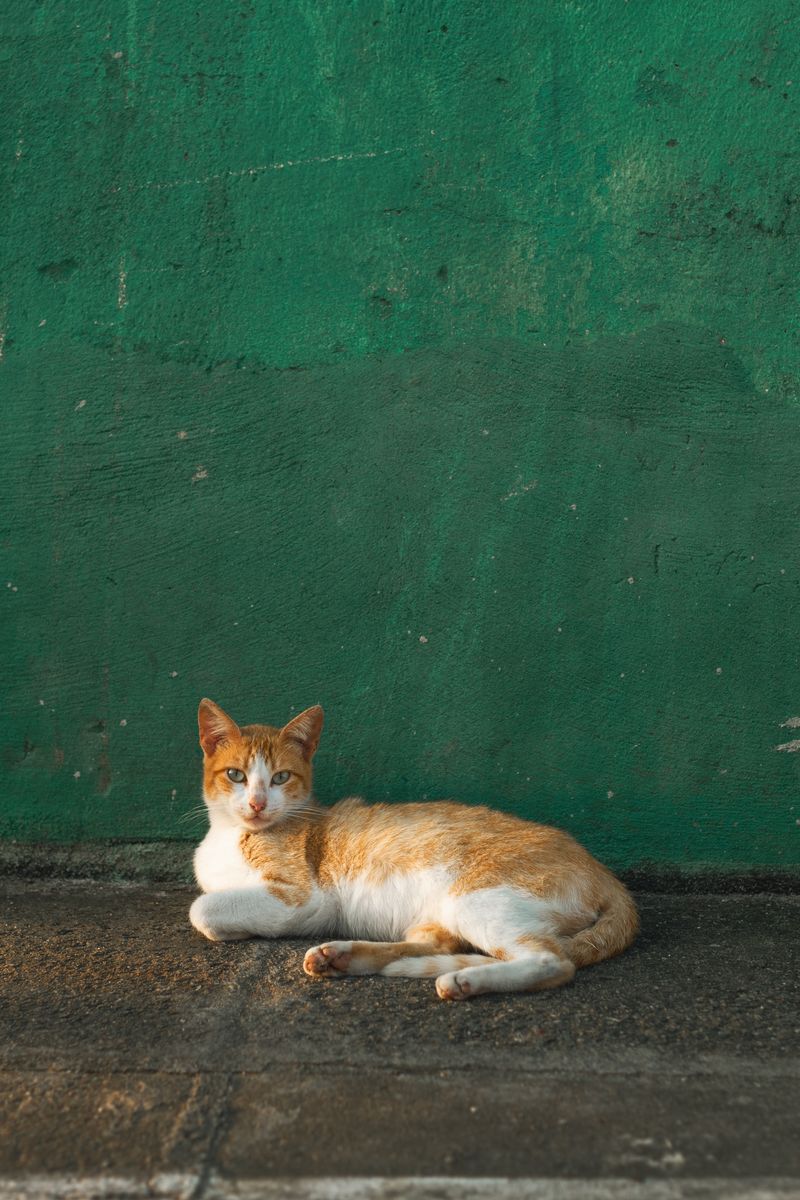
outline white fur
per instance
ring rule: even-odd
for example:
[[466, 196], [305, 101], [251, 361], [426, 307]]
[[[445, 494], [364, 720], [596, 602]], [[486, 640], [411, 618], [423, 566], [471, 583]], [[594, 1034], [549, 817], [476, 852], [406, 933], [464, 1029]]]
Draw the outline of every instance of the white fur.
[[212, 824], [206, 836], [195, 851], [194, 860], [194, 870], [197, 881], [204, 892], [214, 892], [235, 888], [264, 888], [264, 882], [261, 874], [247, 863], [240, 850], [240, 845], [243, 829], [216, 819]]
[[252, 936], [279, 937], [291, 934], [319, 934], [330, 926], [330, 901], [321, 889], [314, 889], [306, 905], [295, 907], [286, 906], [265, 888], [248, 887], [207, 893], [197, 898], [190, 908], [190, 920], [194, 927], [211, 940], [235, 940]]
[[378, 885], [363, 876], [341, 880], [335, 890], [338, 918], [337, 930], [356, 938], [384, 941], [401, 941], [406, 931], [421, 923], [430, 922], [444, 924], [443, 917], [452, 877], [444, 868], [431, 868], [402, 874], [396, 873]]
[[471, 944], [486, 950], [501, 949], [510, 954], [515, 954], [519, 938], [527, 935], [552, 936], [555, 931], [557, 918], [562, 914], [562, 907], [511, 886], [498, 886], [469, 893], [452, 898], [443, 915], [442, 925]]

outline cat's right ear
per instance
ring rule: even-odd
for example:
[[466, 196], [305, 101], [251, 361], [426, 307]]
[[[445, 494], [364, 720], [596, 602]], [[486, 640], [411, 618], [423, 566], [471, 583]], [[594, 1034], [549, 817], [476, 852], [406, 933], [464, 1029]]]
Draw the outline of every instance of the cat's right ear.
[[281, 731], [281, 737], [296, 744], [307, 761], [312, 759], [316, 751], [322, 729], [324, 717], [322, 708], [318, 705], [314, 705], [291, 720]]
[[201, 746], [206, 756], [212, 756], [219, 745], [241, 737], [240, 729], [232, 719], [217, 705], [209, 699], [205, 698], [200, 701], [198, 712], [199, 738]]

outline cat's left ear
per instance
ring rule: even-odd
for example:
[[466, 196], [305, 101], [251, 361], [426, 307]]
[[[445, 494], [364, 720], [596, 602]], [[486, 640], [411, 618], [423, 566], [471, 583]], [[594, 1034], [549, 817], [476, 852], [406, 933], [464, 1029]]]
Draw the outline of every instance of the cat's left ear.
[[323, 726], [324, 714], [322, 709], [318, 704], [307, 709], [285, 725], [281, 731], [281, 736], [297, 744], [305, 758], [310, 761], [316, 751]]

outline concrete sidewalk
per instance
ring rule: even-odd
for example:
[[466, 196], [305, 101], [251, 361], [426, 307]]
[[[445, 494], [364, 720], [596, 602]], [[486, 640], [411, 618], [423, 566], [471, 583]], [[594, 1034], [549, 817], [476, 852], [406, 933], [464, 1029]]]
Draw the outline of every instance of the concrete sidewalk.
[[316, 982], [302, 975], [303, 941], [208, 944], [189, 928], [186, 915], [193, 892], [182, 887], [36, 882], [4, 883], [0, 959], [3, 1001], [0, 1094], [0, 1197], [36, 1196], [329, 1197], [425, 1196], [599, 1198], [800, 1197], [800, 1038], [800, 896], [639, 895], [644, 929], [637, 946], [620, 959], [580, 972], [573, 986], [537, 996], [484, 997], [458, 1005], [438, 1001], [432, 982], [361, 979]]

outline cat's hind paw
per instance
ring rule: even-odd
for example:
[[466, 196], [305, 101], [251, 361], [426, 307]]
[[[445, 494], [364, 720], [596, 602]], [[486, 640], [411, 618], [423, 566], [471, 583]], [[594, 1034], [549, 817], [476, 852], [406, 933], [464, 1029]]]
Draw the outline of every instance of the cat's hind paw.
[[353, 943], [349, 941], [338, 941], [324, 944], [310, 949], [306, 952], [303, 963], [303, 968], [306, 974], [313, 977], [335, 977], [347, 974], [351, 960]]
[[436, 991], [440, 998], [446, 1000], [464, 1000], [469, 998], [472, 993], [472, 989], [465, 972], [452, 972], [439, 976], [436, 980]]

